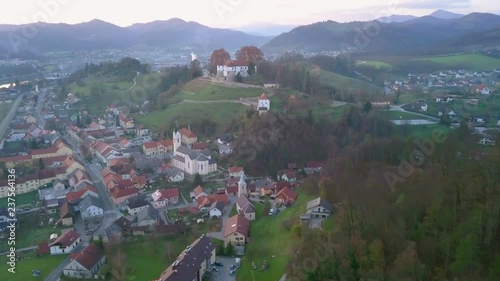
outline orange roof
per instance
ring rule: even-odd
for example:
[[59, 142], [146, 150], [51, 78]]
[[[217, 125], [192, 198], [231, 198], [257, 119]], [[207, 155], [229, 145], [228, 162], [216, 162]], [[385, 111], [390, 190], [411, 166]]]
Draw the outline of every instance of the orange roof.
[[152, 149], [157, 147], [157, 142], [145, 142], [143, 145], [145, 149]]
[[174, 188], [159, 190], [163, 198], [167, 198], [169, 199], [179, 197], [179, 190], [176, 186], [176, 188]]
[[5, 157], [0, 159], [0, 161], [7, 163], [14, 163], [19, 162], [30, 161], [32, 160], [32, 156], [30, 155], [18, 155], [20, 156]]
[[192, 145], [192, 149], [195, 150], [203, 150], [208, 148], [208, 145], [206, 143], [202, 142], [196, 142], [198, 143], [193, 143]]
[[298, 195], [292, 190], [288, 187], [285, 187], [279, 191], [276, 196], [276, 198], [280, 198], [284, 200], [286, 204], [287, 203], [292, 203], [297, 199]]
[[199, 186], [196, 187], [193, 191], [194, 195], [197, 196], [204, 192], [203, 188], [199, 185]]
[[115, 199], [124, 197], [136, 194], [138, 194], [138, 189], [134, 187], [131, 188], [123, 189], [121, 189], [115, 188], [112, 192], [111, 194]]
[[173, 145], [173, 140], [168, 139], [166, 140], [159, 141], [160, 144], [165, 147], [172, 147]]
[[184, 136], [188, 138], [195, 138], [197, 137], [196, 134], [195, 134], [190, 130], [186, 128], [182, 128], [179, 132]]
[[93, 187], [91, 186], [87, 186], [82, 189], [78, 191], [66, 193], [66, 197], [67, 201], [71, 202], [74, 201], [79, 200], [87, 191], [91, 191], [97, 194], [97, 190]]
[[243, 171], [243, 167], [239, 166], [232, 166], [234, 167], [230, 167], [228, 170], [229, 173], [238, 173], [242, 171]]
[[266, 93], [262, 93], [260, 97], [258, 98], [261, 100], [267, 100], [268, 99], [268, 95], [267, 97]]

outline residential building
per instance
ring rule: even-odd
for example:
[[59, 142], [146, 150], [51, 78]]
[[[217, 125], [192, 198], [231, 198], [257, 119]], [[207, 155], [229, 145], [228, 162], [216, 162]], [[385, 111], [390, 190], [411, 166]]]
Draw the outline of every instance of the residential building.
[[132, 118], [128, 118], [123, 112], [119, 114], [119, 122], [120, 126], [124, 129], [132, 129], [135, 125], [134, 121]]
[[67, 203], [69, 202], [64, 202], [60, 207], [60, 212], [59, 210], [60, 215], [60, 219], [59, 220], [56, 224], [62, 223], [60, 224], [63, 226], [69, 226], [73, 225], [73, 219], [75, 215], [74, 213], [74, 209]]
[[76, 279], [93, 279], [98, 273], [102, 266], [105, 262], [106, 258], [105, 253], [94, 243], [90, 243], [83, 251], [70, 258], [70, 262], [63, 268], [63, 274], [68, 277]]
[[186, 128], [183, 128], [179, 130], [179, 132], [181, 136], [181, 142], [187, 146], [190, 147], [192, 147], [190, 146], [198, 141], [197, 135], [193, 132], [191, 131], [190, 127]]
[[240, 177], [244, 174], [244, 170], [243, 167], [239, 166], [228, 167], [228, 173], [230, 177]]
[[161, 140], [163, 141], [153, 142], [145, 142], [143, 145], [143, 151], [146, 156], [159, 156], [164, 155], [173, 151], [173, 141], [171, 140]]
[[195, 200], [199, 199], [200, 197], [204, 197], [208, 195], [206, 194], [202, 186], [197, 186], [193, 191], [191, 195], [192, 199]]
[[332, 214], [333, 210], [333, 204], [324, 199], [320, 197], [317, 198], [312, 200], [307, 203], [306, 208], [306, 214], [309, 214], [311, 218], [326, 218], [330, 216]]
[[179, 193], [180, 195], [178, 188], [176, 187], [177, 188], [163, 189], [159, 189], [155, 191], [155, 192], [151, 194], [152, 200], [151, 205], [155, 208], [159, 209], [167, 206], [177, 204], [179, 201]]
[[71, 230], [58, 237], [56, 234], [51, 235], [51, 240], [54, 239], [53, 241], [49, 242], [50, 254], [53, 255], [63, 254], [67, 254], [71, 253], [74, 249], [81, 241], [80, 234], [73, 230]]
[[141, 137], [148, 136], [149, 134], [149, 130], [141, 124], [138, 127], [137, 125], [136, 132], [136, 137]]
[[215, 203], [214, 201], [210, 207], [209, 212], [210, 219], [211, 218], [215, 218], [213, 217], [220, 218], [221, 216], [225, 206], [223, 202], [219, 201], [215, 201]]
[[142, 210], [146, 208], [150, 205], [149, 202], [142, 198], [138, 198], [134, 199], [131, 199], [127, 205], [127, 212], [131, 215], [135, 215], [139, 213]]
[[245, 245], [249, 237], [250, 221], [241, 214], [237, 214], [229, 218], [226, 222], [224, 228], [224, 243], [226, 247], [230, 243], [236, 246], [241, 246]]
[[216, 260], [216, 246], [211, 239], [203, 234], [203, 235], [186, 248], [168, 268], [162, 272], [161, 276], [154, 281], [201, 281], [205, 273], [211, 269]]
[[83, 220], [86, 220], [94, 218], [102, 217], [104, 213], [102, 205], [102, 202], [97, 198], [93, 196], [87, 196], [78, 204], [78, 208], [80, 212], [81, 216]]
[[290, 205], [294, 203], [298, 196], [294, 191], [287, 187], [285, 187], [276, 194], [276, 199], [275, 199], [277, 203], [285, 204], [286, 205]]
[[137, 213], [137, 221], [135, 225], [138, 226], [149, 226], [153, 225], [162, 224], [162, 220], [158, 210], [150, 206], [147, 206], [147, 207], [141, 210]]
[[257, 109], [260, 115], [261, 114], [267, 112], [270, 110], [270, 101], [266, 93], [264, 93], [258, 98], [258, 102]]

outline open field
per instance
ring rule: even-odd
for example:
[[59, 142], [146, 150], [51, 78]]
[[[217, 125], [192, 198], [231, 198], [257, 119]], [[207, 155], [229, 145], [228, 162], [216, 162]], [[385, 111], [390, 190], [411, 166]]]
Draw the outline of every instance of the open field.
[[411, 125], [405, 126], [404, 125], [400, 126], [394, 126], [395, 134], [405, 137], [414, 136], [423, 139], [432, 139], [434, 131], [439, 130], [439, 132], [443, 132], [447, 133], [452, 130], [450, 127], [437, 124], [431, 125], [419, 125], [415, 126]]
[[352, 92], [358, 93], [364, 91], [375, 93], [382, 93], [382, 88], [374, 84], [361, 80], [345, 76], [335, 73], [323, 70], [319, 70], [319, 79], [322, 84], [345, 90]]
[[[22, 206], [31, 204], [38, 201], [38, 192], [36, 191], [32, 191], [32, 192], [21, 194], [15, 196], [16, 207], [22, 207]], [[6, 198], [0, 198], [0, 206], [4, 206], [6, 207], [8, 202], [8, 198], [4, 197]]]
[[180, 124], [187, 124], [206, 119], [212, 120], [218, 124], [219, 128], [221, 128], [230, 123], [233, 118], [240, 114], [244, 113], [248, 107], [241, 104], [226, 102], [220, 103], [203, 104], [193, 103], [184, 103], [168, 106], [164, 111], [155, 111], [143, 116], [136, 116], [137, 119], [146, 126], [155, 129], [159, 129], [163, 126], [169, 127], [175, 123], [175, 119]]
[[456, 67], [478, 71], [490, 71], [495, 69], [500, 66], [500, 59], [490, 57], [479, 54], [463, 54], [461, 55], [457, 55], [441, 56], [422, 58], [421, 59]]
[[[24, 248], [38, 245], [39, 243], [48, 241], [51, 234], [54, 233], [61, 234], [61, 227], [55, 227], [55, 229], [53, 225], [48, 225], [49, 220], [52, 216], [54, 224], [58, 219], [58, 215], [42, 215], [37, 212], [22, 214], [17, 216], [19, 223], [16, 228], [16, 248]], [[0, 243], [0, 252], [6, 251], [8, 247], [6, 239]]]
[[420, 119], [431, 120], [431, 118], [427, 118], [419, 115], [407, 112], [395, 111], [379, 111], [375, 112], [380, 116], [387, 119], [388, 120], [409, 120]]
[[388, 69], [392, 68], [392, 65], [388, 63], [380, 61], [359, 61], [355, 64], [360, 66], [364, 65], [374, 67], [378, 69], [382, 69], [384, 68]]
[[[0, 256], [0, 262], [2, 265], [0, 272], [0, 280], [11, 281], [41, 281], [64, 260], [68, 256], [64, 255], [50, 256], [49, 255], [37, 257], [31, 252], [24, 252], [25, 256], [23, 259], [16, 262], [16, 266], [14, 274], [7, 271], [8, 267], [7, 263], [7, 256]], [[32, 277], [32, 270], [41, 270], [41, 276], [37, 277]]]
[[[99, 114], [103, 113], [108, 105], [113, 104], [129, 103], [130, 102], [138, 104], [146, 100], [148, 96], [151, 92], [158, 92], [161, 81], [161, 77], [166, 74], [160, 73], [153, 73], [149, 74], [141, 74], [136, 79], [136, 84], [132, 89], [128, 89], [133, 85], [133, 81], [120, 81], [116, 80], [116, 82], [92, 80], [87, 81], [84, 87], [80, 87], [75, 84], [70, 85], [70, 91], [82, 99], [80, 103], [85, 104], [91, 113], [95, 114]], [[94, 90], [98, 94], [92, 94], [92, 84], [99, 90]], [[114, 87], [115, 83], [117, 87]]]
[[159, 277], [162, 272], [171, 264], [184, 249], [203, 234], [208, 231], [208, 227], [203, 227], [206, 225], [195, 225], [189, 229], [188, 235], [180, 235], [151, 238], [138, 237], [136, 241], [125, 243], [122, 248], [126, 256], [126, 263], [130, 272], [127, 280], [153, 280]]
[[234, 88], [222, 86], [220, 85], [210, 84], [200, 89], [195, 92], [181, 91], [182, 99], [185, 99], [199, 101], [222, 100], [238, 100], [241, 98], [251, 98], [260, 96], [264, 92], [262, 89], [254, 88]]
[[[265, 213], [263, 204], [256, 203], [256, 220], [252, 222], [250, 233], [251, 242], [246, 246], [246, 254], [243, 258], [241, 268], [237, 270], [237, 274], [238, 280], [279, 280], [283, 273], [291, 255], [291, 248], [294, 244], [297, 238], [292, 234], [291, 227], [295, 224], [300, 224], [299, 215], [304, 212], [307, 201], [313, 198], [299, 191], [299, 197], [295, 203], [281, 213], [275, 216], [270, 216]], [[268, 270], [253, 270], [252, 265], [253, 261], [259, 268], [265, 259], [269, 264]]]

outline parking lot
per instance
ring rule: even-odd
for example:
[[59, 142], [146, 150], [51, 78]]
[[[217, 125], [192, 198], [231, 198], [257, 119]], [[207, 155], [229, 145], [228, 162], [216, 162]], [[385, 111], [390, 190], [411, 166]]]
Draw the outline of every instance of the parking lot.
[[217, 256], [216, 261], [220, 262], [224, 265], [221, 267], [216, 267], [218, 268], [218, 272], [214, 271], [207, 273], [206, 277], [210, 276], [210, 280], [215, 281], [234, 281], [236, 280], [235, 276], [237, 275], [235, 274], [232, 276], [229, 275], [230, 271], [230, 266], [235, 263], [235, 258], [227, 257]]

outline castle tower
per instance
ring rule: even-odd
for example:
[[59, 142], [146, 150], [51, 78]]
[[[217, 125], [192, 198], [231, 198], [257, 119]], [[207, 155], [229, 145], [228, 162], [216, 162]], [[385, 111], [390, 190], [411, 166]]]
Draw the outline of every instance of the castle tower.
[[238, 198], [243, 194], [247, 195], [247, 185], [245, 181], [245, 175], [243, 174], [240, 178], [239, 182], [238, 183]]
[[181, 145], [181, 135], [179, 131], [178, 130], [174, 130], [173, 135], [173, 146], [174, 154]]

